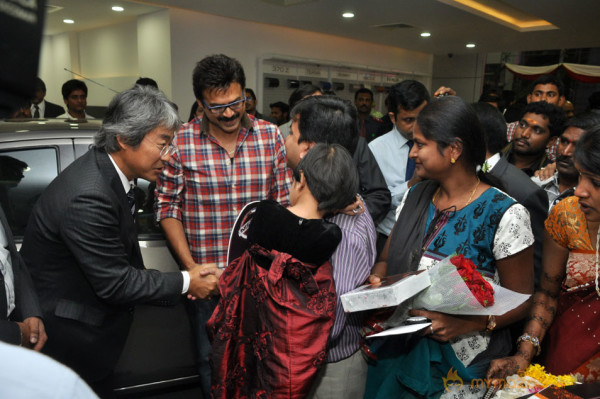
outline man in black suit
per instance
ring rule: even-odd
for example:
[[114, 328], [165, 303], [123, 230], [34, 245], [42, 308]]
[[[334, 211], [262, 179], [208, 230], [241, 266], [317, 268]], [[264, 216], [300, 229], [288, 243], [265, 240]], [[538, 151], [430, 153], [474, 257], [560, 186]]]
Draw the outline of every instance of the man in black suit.
[[154, 88], [137, 85], [116, 95], [109, 105], [103, 124], [95, 138], [95, 146], [61, 173], [48, 187], [38, 200], [30, 217], [21, 251], [39, 295], [49, 340], [43, 352], [77, 371], [100, 396], [111, 396], [110, 378], [125, 343], [133, 316], [134, 305], [144, 303], [173, 306], [186, 292], [189, 296], [205, 298], [218, 291], [217, 285], [220, 272], [215, 265], [199, 265], [189, 271], [166, 273], [145, 269], [137, 239], [134, 217], [133, 183], [139, 178], [154, 181], [174, 151], [171, 141], [181, 122], [171, 102], [160, 92]]
[[0, 206], [0, 341], [31, 348], [37, 351], [41, 350], [47, 339], [43, 323], [41, 319], [41, 311], [37, 296], [34, 290], [30, 275], [15, 246], [14, 240], [4, 213]]
[[544, 222], [547, 216], [548, 200], [546, 192], [535, 184], [523, 171], [507, 161], [500, 153], [501, 149], [506, 145], [506, 124], [501, 113], [492, 105], [485, 103], [478, 103], [473, 105], [483, 129], [486, 146], [486, 161], [483, 166], [483, 172], [504, 191], [515, 199], [529, 211], [534, 238], [534, 267], [536, 288], [538, 286], [542, 270], [542, 251], [544, 231]]
[[31, 101], [32, 103], [30, 109], [32, 118], [55, 118], [60, 115], [65, 113], [64, 108], [56, 104], [46, 101], [45, 102], [46, 89], [46, 85], [39, 77], [35, 77], [35, 90], [34, 95]]

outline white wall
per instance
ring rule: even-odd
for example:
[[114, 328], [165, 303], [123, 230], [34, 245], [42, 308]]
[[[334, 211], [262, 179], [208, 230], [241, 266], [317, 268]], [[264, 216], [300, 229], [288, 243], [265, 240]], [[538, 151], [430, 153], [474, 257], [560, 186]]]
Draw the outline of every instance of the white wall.
[[150, 77], [157, 81], [160, 89], [170, 98], [172, 97], [171, 41], [170, 30], [170, 19], [168, 10], [163, 10], [154, 13], [143, 15], [138, 18], [137, 28], [138, 74], [142, 77]]
[[73, 78], [73, 74], [65, 70], [65, 68], [80, 73], [79, 56], [77, 49], [77, 34], [72, 32], [43, 37], [41, 46], [40, 59], [39, 75], [46, 85], [47, 91], [46, 100], [63, 106], [64, 102], [62, 97], [61, 90], [62, 85], [65, 81]]
[[485, 56], [479, 53], [471, 54], [453, 55], [451, 58], [447, 55], [435, 55], [433, 65], [433, 74], [432, 87], [434, 91], [441, 86], [445, 86], [450, 87], [456, 91], [458, 96], [469, 102], [474, 102], [478, 100], [483, 86], [483, 79], [485, 68]]
[[333, 36], [264, 24], [243, 21], [179, 9], [170, 9], [171, 21], [171, 43], [173, 94], [173, 100], [180, 106], [180, 115], [186, 119], [194, 99], [192, 84], [192, 72], [196, 62], [210, 54], [223, 53], [238, 59], [244, 67], [247, 86], [255, 89], [259, 98], [259, 109], [265, 109], [260, 94], [263, 82], [258, 80], [258, 63], [262, 56], [276, 54], [311, 59], [329, 60], [345, 64], [361, 65], [408, 72], [415, 71], [426, 74], [431, 74], [433, 66], [433, 55], [411, 51], [389, 46], [385, 46]]
[[88, 105], [105, 105], [109, 103], [115, 93], [131, 87], [134, 83], [138, 76], [137, 41], [137, 22], [135, 21], [79, 32], [79, 52], [82, 75], [104, 86], [103, 87], [87, 80], [88, 92]]
[[[129, 88], [140, 75], [154, 78], [165, 93], [179, 105], [181, 118], [187, 118], [194, 99], [192, 87], [192, 71], [197, 61], [210, 54], [223, 53], [238, 59], [244, 67], [248, 86], [254, 88], [259, 96], [259, 104], [262, 109], [261, 100], [262, 82], [258, 76], [258, 65], [262, 57], [275, 55], [333, 62], [345, 65], [362, 66], [366, 69], [373, 68], [431, 75], [433, 67], [433, 56], [429, 54], [294, 29], [243, 21], [173, 8], [141, 16], [135, 21], [74, 33], [44, 37], [40, 63], [40, 75], [48, 87], [48, 100], [63, 104], [59, 89], [66, 80], [77, 77], [63, 70], [67, 68], [118, 91]], [[88, 105], [107, 105], [115, 93], [87, 81], [89, 90]]]
[[[170, 97], [171, 93], [171, 71], [169, 14], [167, 10], [140, 16], [137, 20], [90, 30], [47, 36], [43, 38], [40, 62], [39, 75], [46, 83], [48, 101], [64, 104], [60, 91], [63, 83], [71, 78], [82, 79], [78, 74], [85, 76], [88, 89], [88, 105], [106, 106], [117, 92], [130, 88], [140, 76], [152, 77], [159, 83], [159, 87]], [[74, 72], [67, 72], [65, 68]]]

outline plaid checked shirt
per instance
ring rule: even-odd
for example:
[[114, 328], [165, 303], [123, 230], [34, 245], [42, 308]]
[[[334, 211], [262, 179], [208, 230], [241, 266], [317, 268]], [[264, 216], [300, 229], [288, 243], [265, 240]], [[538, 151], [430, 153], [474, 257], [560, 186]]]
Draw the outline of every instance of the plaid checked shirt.
[[232, 160], [213, 137], [207, 134], [208, 124], [197, 118], [183, 126], [175, 136], [173, 143], [177, 149], [157, 180], [156, 201], [156, 220], [175, 218], [182, 221], [192, 256], [198, 264], [214, 262], [221, 268], [225, 267], [230, 232], [240, 211], [248, 202], [266, 199], [272, 199], [287, 207], [291, 180], [291, 171], [287, 168], [284, 142], [275, 125], [246, 116], [242, 116], [242, 126], [239, 133], [235, 155]]
[[[518, 125], [519, 121], [515, 121], [507, 124], [507, 139], [508, 143], [512, 142]], [[550, 148], [545, 150], [550, 161], [555, 162], [556, 158], [556, 153], [559, 142], [559, 139], [557, 138]]]

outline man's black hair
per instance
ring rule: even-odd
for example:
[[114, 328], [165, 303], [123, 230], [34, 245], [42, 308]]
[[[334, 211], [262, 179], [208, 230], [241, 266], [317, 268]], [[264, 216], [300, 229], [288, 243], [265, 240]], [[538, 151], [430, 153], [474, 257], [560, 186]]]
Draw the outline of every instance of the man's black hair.
[[424, 101], [429, 102], [430, 98], [429, 92], [423, 84], [415, 80], [405, 80], [396, 84], [391, 87], [387, 98], [388, 112], [392, 112], [396, 116], [398, 112], [398, 107], [400, 107], [404, 110], [409, 111], [413, 110], [419, 107]]
[[559, 96], [564, 96], [565, 88], [563, 82], [559, 78], [554, 75], [550, 74], [545, 74], [547, 75], [542, 75], [535, 80], [532, 85], [530, 89], [530, 94], [532, 94], [534, 90], [537, 85], [542, 85], [551, 84], [556, 86], [558, 91]]
[[197, 63], [193, 73], [193, 88], [196, 98], [202, 100], [204, 91], [218, 89], [227, 90], [232, 83], [239, 83], [243, 91], [245, 87], [245, 76], [244, 71], [240, 63], [235, 59], [222, 54], [208, 56]]
[[565, 123], [565, 119], [564, 111], [559, 107], [543, 101], [529, 103], [525, 108], [524, 114], [531, 113], [542, 115], [549, 120], [548, 128], [550, 132], [550, 137], [556, 136], [560, 136], [564, 130]]
[[372, 100], [374, 97], [373, 93], [370, 89], [366, 88], [361, 88], [355, 92], [355, 98], [354, 96], [355, 101], [358, 99], [358, 95], [362, 93], [368, 93], [371, 97]]
[[64, 83], [61, 90], [64, 101], [65, 100], [69, 97], [72, 92], [77, 90], [81, 90], [85, 93], [86, 97], [88, 93], [88, 89], [86, 85], [83, 81], [75, 79], [71, 79]]
[[279, 101], [271, 104], [270, 103], [270, 108], [278, 108], [283, 112], [281, 113], [285, 113], [289, 115], [289, 110], [290, 108], [286, 103]]
[[134, 83], [136, 84], [144, 86], [150, 86], [155, 88], [158, 89], [158, 85], [156, 81], [154, 79], [146, 77], [141, 77]]
[[568, 119], [565, 125], [565, 130], [569, 127], [573, 127], [581, 129], [585, 131], [591, 130], [593, 128], [600, 125], [600, 110], [591, 110], [580, 114], [578, 114]]
[[485, 90], [481, 95], [478, 101], [480, 102], [487, 103], [495, 103], [499, 104], [502, 100], [501, 96], [494, 90]]
[[340, 144], [353, 155], [356, 148], [359, 136], [358, 123], [358, 114], [356, 108], [350, 101], [331, 96], [311, 96], [299, 101], [293, 109], [291, 117], [294, 121], [298, 120], [299, 137], [298, 142], [331, 143]]
[[46, 86], [44, 82], [41, 78], [37, 77], [35, 78], [34, 79], [34, 87], [35, 91], [40, 90], [44, 92], [45, 94], [46, 90]]
[[321, 88], [315, 85], [310, 84], [306, 84], [293, 91], [289, 98], [288, 104], [291, 110], [296, 104], [299, 101], [305, 97], [310, 96], [317, 92], [322, 92]]

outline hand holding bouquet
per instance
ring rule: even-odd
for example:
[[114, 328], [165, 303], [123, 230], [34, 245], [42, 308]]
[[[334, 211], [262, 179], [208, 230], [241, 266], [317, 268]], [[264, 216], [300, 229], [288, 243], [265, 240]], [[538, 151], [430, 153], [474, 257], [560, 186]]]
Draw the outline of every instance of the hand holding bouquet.
[[478, 271], [472, 261], [462, 255], [454, 255], [440, 261], [429, 270], [431, 286], [413, 298], [412, 308], [417, 309], [423, 309], [457, 315], [501, 315], [515, 308], [525, 301], [530, 296], [511, 291], [484, 279]]

